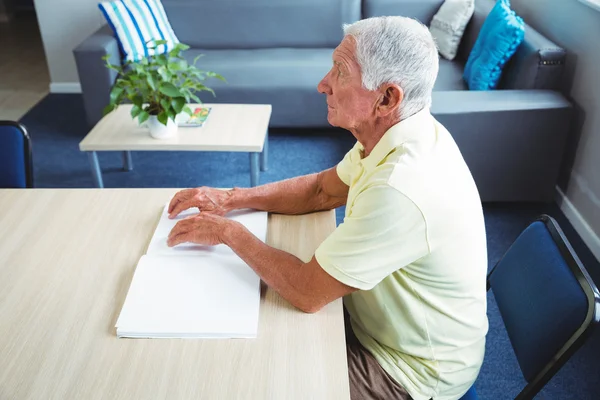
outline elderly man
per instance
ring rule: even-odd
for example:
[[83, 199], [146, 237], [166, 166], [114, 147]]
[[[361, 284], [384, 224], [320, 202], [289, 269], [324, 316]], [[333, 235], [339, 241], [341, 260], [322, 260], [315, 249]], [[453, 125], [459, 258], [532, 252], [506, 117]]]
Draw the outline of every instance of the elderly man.
[[[457, 399], [472, 385], [481, 367], [487, 330], [486, 305], [486, 281], [487, 260], [484, 221], [479, 195], [469, 170], [449, 132], [431, 116], [429, 110], [433, 87], [438, 71], [438, 58], [436, 46], [426, 27], [414, 20], [401, 17], [368, 18], [344, 27], [345, 37], [333, 54], [333, 66], [317, 87], [327, 96], [328, 120], [332, 125], [347, 129], [356, 137], [357, 143], [336, 167], [318, 173], [248, 189], [219, 190], [206, 187], [181, 191], [172, 200], [168, 209], [172, 218], [185, 209], [196, 207], [203, 211], [196, 217], [179, 222], [168, 237], [170, 247], [186, 241], [212, 246], [223, 243], [231, 247], [267, 284], [300, 310], [313, 313], [335, 299], [343, 297], [347, 316], [347, 349], [352, 399]], [[239, 224], [223, 217], [229, 210], [249, 208], [284, 214], [299, 214], [332, 209], [346, 204], [345, 221], [322, 243], [311, 260], [305, 263], [288, 253], [267, 246]]]

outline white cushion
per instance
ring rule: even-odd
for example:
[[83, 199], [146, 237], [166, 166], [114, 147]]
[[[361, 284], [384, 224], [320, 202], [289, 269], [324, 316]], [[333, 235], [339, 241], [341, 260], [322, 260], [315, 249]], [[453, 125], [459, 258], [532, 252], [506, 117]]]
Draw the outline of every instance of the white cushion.
[[430, 31], [436, 42], [440, 54], [445, 58], [452, 61], [456, 56], [460, 42], [466, 27], [474, 12], [474, 0], [445, 0], [440, 8], [433, 18], [430, 25]]
[[[137, 62], [143, 58], [168, 52], [179, 42], [169, 22], [160, 0], [117, 0], [108, 2], [100, 2], [99, 7], [113, 30], [126, 60]], [[168, 42], [155, 48], [148, 48], [154, 46], [150, 42], [156, 40], [164, 40]]]

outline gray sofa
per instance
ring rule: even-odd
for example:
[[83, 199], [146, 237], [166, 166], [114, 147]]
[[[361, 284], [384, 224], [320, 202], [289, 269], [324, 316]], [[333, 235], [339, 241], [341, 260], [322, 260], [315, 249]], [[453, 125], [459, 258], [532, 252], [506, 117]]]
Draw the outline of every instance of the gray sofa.
[[[427, 26], [444, 0], [232, 0], [215, 2], [210, 0], [162, 0], [171, 23], [180, 41], [192, 46], [186, 55], [191, 59], [200, 53], [205, 54], [198, 67], [220, 73], [227, 79], [227, 84], [216, 80], [206, 83], [216, 91], [216, 99], [206, 92], [201, 95], [202, 101], [228, 103], [267, 103], [273, 106], [270, 127], [328, 127], [325, 96], [316, 91], [317, 84], [330, 68], [332, 51], [342, 39], [342, 24], [371, 16], [400, 15], [417, 18]], [[485, 92], [469, 91], [462, 77], [463, 68], [485, 18], [494, 4], [494, 0], [476, 0], [476, 11], [467, 28], [455, 61], [440, 60], [440, 71], [434, 90], [432, 112], [453, 134], [473, 174], [483, 201], [552, 201], [569, 125], [571, 106], [556, 90], [560, 83], [565, 52], [530, 27], [526, 28], [525, 40], [506, 67], [498, 90]], [[114, 64], [120, 62], [121, 55], [111, 30], [105, 26], [86, 39], [74, 50], [89, 124], [93, 126], [101, 117], [102, 109], [108, 102], [110, 88], [115, 79], [114, 72], [104, 67], [101, 57], [108, 54]]]

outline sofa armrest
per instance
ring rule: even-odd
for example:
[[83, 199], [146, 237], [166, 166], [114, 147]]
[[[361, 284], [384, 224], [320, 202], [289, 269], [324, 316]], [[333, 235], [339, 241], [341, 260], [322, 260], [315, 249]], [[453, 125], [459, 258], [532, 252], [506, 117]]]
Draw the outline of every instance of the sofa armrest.
[[500, 91], [442, 91], [433, 93], [433, 104], [431, 112], [451, 133], [473, 175], [483, 201], [552, 201], [567, 139], [572, 111], [572, 105], [558, 92], [539, 90], [504, 90]]
[[86, 39], [73, 50], [83, 95], [83, 98], [88, 124], [93, 127], [102, 117], [103, 108], [109, 103], [111, 89], [117, 76], [117, 72], [106, 67], [102, 57], [106, 55], [110, 56], [109, 60], [111, 64], [117, 65], [121, 63], [121, 56], [117, 41], [108, 25], [105, 25]]
[[560, 87], [566, 56], [566, 51], [555, 44], [527, 25], [524, 40], [518, 49], [505, 66], [499, 86], [502, 89], [539, 89], [556, 90]]

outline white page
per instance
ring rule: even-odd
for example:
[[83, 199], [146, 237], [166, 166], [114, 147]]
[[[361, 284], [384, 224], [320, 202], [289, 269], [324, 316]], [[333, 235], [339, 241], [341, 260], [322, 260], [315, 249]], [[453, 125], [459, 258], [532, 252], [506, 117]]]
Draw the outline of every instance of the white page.
[[[174, 219], [168, 219], [168, 204], [164, 209], [147, 251], [147, 255], [181, 255], [234, 254], [232, 250], [227, 246], [222, 244], [215, 246], [203, 246], [191, 243], [183, 243], [171, 248], [167, 246], [167, 239], [170, 232], [177, 222], [189, 216], [198, 214], [197, 208], [187, 210], [181, 213]], [[225, 217], [239, 222], [243, 225], [252, 233], [265, 243], [267, 234], [267, 223], [268, 213], [249, 209], [243, 209], [228, 213]]]
[[118, 337], [165, 338], [253, 338], [257, 335], [260, 298], [260, 280], [253, 270], [238, 257], [216, 254], [188, 257], [143, 256], [138, 263], [132, 282], [116, 326]]

